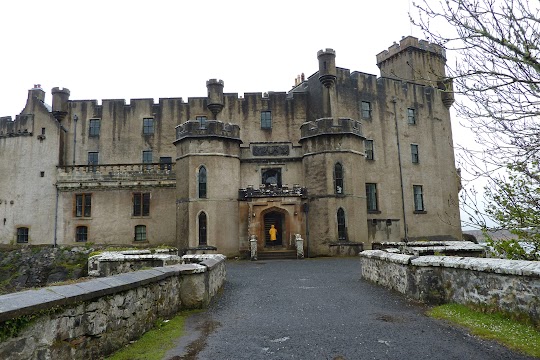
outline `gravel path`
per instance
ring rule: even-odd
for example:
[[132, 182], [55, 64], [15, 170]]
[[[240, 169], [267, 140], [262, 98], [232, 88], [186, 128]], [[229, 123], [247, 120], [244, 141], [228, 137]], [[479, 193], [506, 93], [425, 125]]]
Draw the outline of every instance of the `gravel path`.
[[467, 334], [464, 330], [454, 328], [443, 322], [434, 320], [424, 315], [426, 308], [419, 304], [408, 302], [400, 295], [360, 279], [360, 264], [357, 258], [321, 258], [317, 259], [258, 261], [229, 261], [227, 281], [222, 295], [205, 312], [189, 317], [187, 323], [187, 335], [177, 341], [178, 346], [167, 354], [166, 359], [321, 359], [346, 360], [357, 359], [461, 359], [531, 359], [510, 351], [492, 342], [481, 340]]

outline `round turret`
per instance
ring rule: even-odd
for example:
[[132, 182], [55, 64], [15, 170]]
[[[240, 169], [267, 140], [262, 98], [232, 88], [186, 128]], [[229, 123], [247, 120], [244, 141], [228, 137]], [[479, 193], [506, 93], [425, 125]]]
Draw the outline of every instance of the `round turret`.
[[318, 51], [317, 56], [319, 63], [319, 80], [325, 87], [329, 88], [335, 83], [336, 77], [336, 67], [335, 62], [336, 52], [330, 48], [325, 49], [327, 50], [322, 50]]
[[53, 115], [56, 119], [60, 121], [64, 118], [68, 111], [68, 104], [70, 93], [69, 89], [56, 87], [51, 90], [52, 96], [52, 109]]
[[208, 103], [207, 107], [213, 114], [215, 119], [217, 118], [217, 114], [224, 108], [223, 95], [224, 82], [221, 80], [215, 79], [211, 79], [206, 82], [208, 93]]

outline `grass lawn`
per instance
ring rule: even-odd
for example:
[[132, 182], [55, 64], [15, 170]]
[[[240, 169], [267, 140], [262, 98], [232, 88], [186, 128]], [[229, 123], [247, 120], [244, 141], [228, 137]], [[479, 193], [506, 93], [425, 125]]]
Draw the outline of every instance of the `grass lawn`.
[[160, 320], [153, 329], [147, 332], [138, 340], [111, 355], [107, 360], [161, 360], [167, 351], [171, 349], [175, 346], [174, 340], [183, 335], [184, 331], [184, 325], [185, 319], [189, 316], [202, 310], [194, 310], [190, 311], [183, 311], [179, 313], [173, 318], [169, 320]]
[[540, 357], [540, 332], [531, 325], [518, 322], [502, 315], [497, 313], [485, 313], [473, 310], [463, 305], [455, 304], [446, 304], [434, 308], [427, 312], [429, 316], [439, 319], [443, 319], [465, 327], [473, 334], [486, 339], [494, 340], [510, 348], [530, 356]]

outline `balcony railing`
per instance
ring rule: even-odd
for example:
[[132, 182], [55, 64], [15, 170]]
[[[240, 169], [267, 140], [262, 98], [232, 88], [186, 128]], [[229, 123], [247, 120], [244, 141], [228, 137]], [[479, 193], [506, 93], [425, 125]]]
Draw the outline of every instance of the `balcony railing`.
[[106, 179], [114, 180], [119, 179], [175, 179], [174, 163], [131, 163], [129, 164], [114, 164], [78, 165], [58, 166], [59, 181]]
[[286, 185], [281, 186], [273, 185], [260, 185], [259, 188], [255, 188], [251, 185], [244, 189], [239, 189], [239, 199], [243, 200], [251, 198], [276, 197], [288, 197], [292, 196], [297, 197], [307, 197], [307, 189], [296, 184], [291, 188]]

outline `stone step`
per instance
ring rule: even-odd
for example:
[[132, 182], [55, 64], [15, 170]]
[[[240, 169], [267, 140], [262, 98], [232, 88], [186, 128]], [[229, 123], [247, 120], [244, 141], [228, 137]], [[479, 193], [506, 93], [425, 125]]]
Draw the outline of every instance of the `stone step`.
[[264, 260], [285, 259], [296, 259], [297, 255], [296, 250], [272, 250], [270, 251], [261, 251], [257, 253], [258, 260]]

